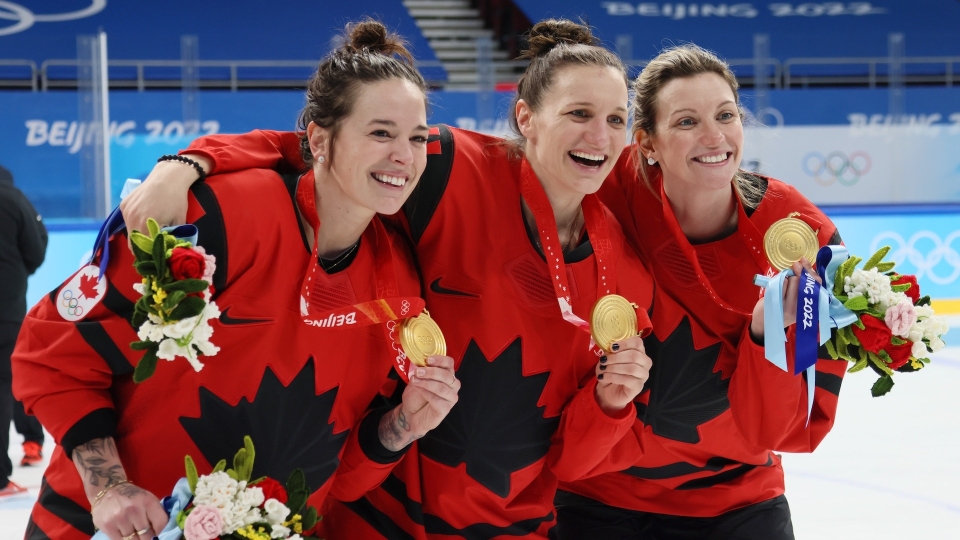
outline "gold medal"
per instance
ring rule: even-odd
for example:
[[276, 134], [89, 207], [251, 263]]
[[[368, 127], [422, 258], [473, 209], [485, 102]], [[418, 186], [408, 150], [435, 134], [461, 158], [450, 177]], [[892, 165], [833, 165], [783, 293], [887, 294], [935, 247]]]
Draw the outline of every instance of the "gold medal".
[[591, 333], [596, 344], [604, 351], [609, 354], [611, 345], [615, 342], [638, 334], [638, 322], [634, 306], [623, 297], [615, 294], [610, 294], [599, 299], [591, 311], [590, 320]]
[[785, 270], [804, 257], [809, 261], [814, 262], [818, 248], [818, 240], [815, 232], [806, 222], [794, 217], [787, 217], [773, 223], [764, 235], [764, 248], [769, 262], [779, 271]]
[[400, 326], [399, 333], [399, 339], [406, 355], [413, 363], [419, 366], [426, 366], [426, 358], [435, 355], [446, 355], [446, 344], [441, 330], [435, 321], [430, 316], [425, 308], [420, 315], [406, 319]]

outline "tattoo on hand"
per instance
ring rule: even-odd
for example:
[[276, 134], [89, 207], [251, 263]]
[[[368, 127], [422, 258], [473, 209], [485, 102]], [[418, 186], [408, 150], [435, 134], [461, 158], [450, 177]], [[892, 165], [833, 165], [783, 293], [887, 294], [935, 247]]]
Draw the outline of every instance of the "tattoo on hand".
[[84, 481], [91, 486], [107, 488], [127, 478], [118, 455], [115, 443], [112, 437], [100, 439], [96, 439], [75, 448], [73, 452], [73, 460]]

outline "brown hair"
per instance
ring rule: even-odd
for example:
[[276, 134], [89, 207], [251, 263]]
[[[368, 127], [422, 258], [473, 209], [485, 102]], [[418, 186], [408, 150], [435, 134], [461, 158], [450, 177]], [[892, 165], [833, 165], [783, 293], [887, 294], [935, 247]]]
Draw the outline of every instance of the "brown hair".
[[612, 67], [623, 75], [625, 85], [630, 86], [624, 65], [616, 55], [599, 45], [599, 41], [593, 36], [589, 27], [564, 19], [549, 19], [536, 23], [528, 33], [528, 47], [519, 58], [531, 60], [518, 82], [517, 93], [512, 105], [510, 120], [511, 126], [519, 138], [518, 143], [522, 143], [523, 139], [514, 112], [517, 103], [521, 98], [535, 111], [540, 107], [544, 94], [548, 91], [557, 73], [564, 67], [580, 65], [587, 66], [595, 65]]
[[[664, 50], [645, 67], [634, 83], [633, 118], [633, 132], [635, 140], [639, 141], [638, 135], [641, 129], [649, 135], [655, 134], [656, 118], [658, 109], [657, 97], [664, 86], [674, 79], [692, 77], [700, 74], [711, 73], [717, 74], [726, 81], [733, 93], [735, 102], [739, 110], [740, 106], [737, 80], [727, 63], [712, 53], [694, 44], [685, 44]], [[757, 187], [757, 183], [749, 178], [748, 174], [741, 170], [734, 177], [734, 186], [745, 207], [756, 208], [763, 194]], [[652, 189], [650, 178], [651, 171], [656, 165], [648, 165], [639, 150], [638, 144], [634, 156], [638, 174], [648, 188]]]
[[348, 24], [343, 32], [343, 44], [323, 59], [309, 81], [306, 96], [307, 103], [299, 116], [298, 127], [301, 132], [301, 156], [308, 166], [312, 165], [313, 158], [306, 132], [307, 125], [312, 122], [331, 131], [329, 159], [333, 161], [333, 144], [338, 134], [341, 121], [352, 113], [354, 103], [362, 85], [396, 78], [409, 81], [422, 90], [426, 97], [427, 87], [423, 78], [413, 65], [413, 59], [406, 47], [406, 43], [399, 35], [389, 32], [383, 24], [370, 18], [359, 22]]

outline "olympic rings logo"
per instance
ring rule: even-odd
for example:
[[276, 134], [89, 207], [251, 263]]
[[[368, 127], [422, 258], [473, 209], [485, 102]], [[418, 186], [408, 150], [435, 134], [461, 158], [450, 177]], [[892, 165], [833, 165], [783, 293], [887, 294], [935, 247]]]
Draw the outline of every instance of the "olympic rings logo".
[[81, 316], [83, 313], [83, 307], [79, 305], [79, 299], [74, 297], [71, 289], [65, 289], [61, 295], [61, 302], [64, 308], [66, 308], [67, 313], [72, 316]]
[[[932, 282], [939, 285], [947, 285], [957, 281], [960, 276], [960, 254], [954, 246], [955, 241], [960, 248], [960, 230], [953, 231], [943, 239], [931, 231], [925, 230], [914, 233], [908, 240], [904, 240], [903, 236], [893, 231], [882, 232], [873, 239], [870, 250], [872, 252], [884, 245], [892, 245], [890, 259], [898, 265], [906, 261], [917, 268], [916, 275], [918, 279], [925, 277]], [[947, 276], [936, 273], [935, 269], [943, 269], [943, 262], [951, 269]], [[923, 246], [928, 243], [932, 244], [932, 249], [925, 253], [916, 247], [921, 241]]]
[[867, 174], [872, 169], [872, 162], [870, 156], [865, 151], [855, 151], [848, 156], [842, 152], [835, 151], [825, 155], [819, 152], [814, 151], [808, 153], [801, 161], [802, 170], [819, 184], [826, 187], [838, 182], [844, 186], [851, 186], [857, 183], [861, 177]]
[[54, 14], [34, 14], [31, 10], [13, 2], [0, 0], [0, 19], [14, 21], [13, 25], [0, 29], [0, 36], [9, 35], [27, 30], [37, 22], [57, 22], [80, 19], [95, 15], [103, 10], [106, 6], [108, 0], [93, 0], [89, 7], [73, 12]]
[[406, 315], [409, 311], [410, 307], [411, 307], [409, 302], [407, 300], [403, 300], [401, 304], [401, 316], [406, 316]]

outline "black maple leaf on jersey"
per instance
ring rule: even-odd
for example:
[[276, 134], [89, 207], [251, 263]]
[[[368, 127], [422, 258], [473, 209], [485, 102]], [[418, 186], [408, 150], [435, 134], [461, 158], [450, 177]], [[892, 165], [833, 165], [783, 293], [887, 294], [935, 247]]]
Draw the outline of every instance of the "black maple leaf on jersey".
[[543, 373], [524, 377], [522, 373], [521, 339], [517, 339], [492, 361], [488, 361], [474, 341], [470, 342], [457, 372], [458, 378], [463, 382], [457, 403], [443, 422], [419, 441], [419, 448], [422, 455], [451, 467], [464, 463], [469, 476], [499, 496], [506, 497], [510, 491], [510, 475], [542, 459], [549, 449], [551, 437], [558, 427], [560, 417], [544, 418], [544, 408], [537, 405], [550, 373]]
[[646, 352], [654, 362], [646, 387], [650, 389], [649, 406], [637, 405], [637, 414], [639, 419], [652, 427], [654, 434], [674, 440], [694, 444], [700, 441], [698, 426], [720, 415], [729, 408], [728, 391], [729, 380], [722, 380], [720, 372], [713, 371], [722, 346], [719, 342], [703, 349], [695, 349], [689, 319], [684, 317], [673, 332], [661, 343], [653, 334], [644, 340]]
[[311, 357], [287, 388], [282, 385], [271, 369], [266, 369], [255, 397], [252, 402], [243, 397], [236, 406], [231, 406], [205, 388], [200, 389], [200, 418], [181, 417], [180, 422], [210, 464], [214, 465], [221, 459], [227, 459], [229, 465], [237, 449], [243, 446], [243, 437], [249, 434], [256, 447], [256, 456], [252, 478], [267, 476], [284, 482], [294, 468], [301, 468], [305, 474], [307, 485], [311, 492], [321, 487], [333, 473], [339, 463], [339, 453], [350, 431], [333, 434], [333, 424], [328, 421], [340, 387], [335, 387], [320, 395], [316, 394], [314, 361]]

